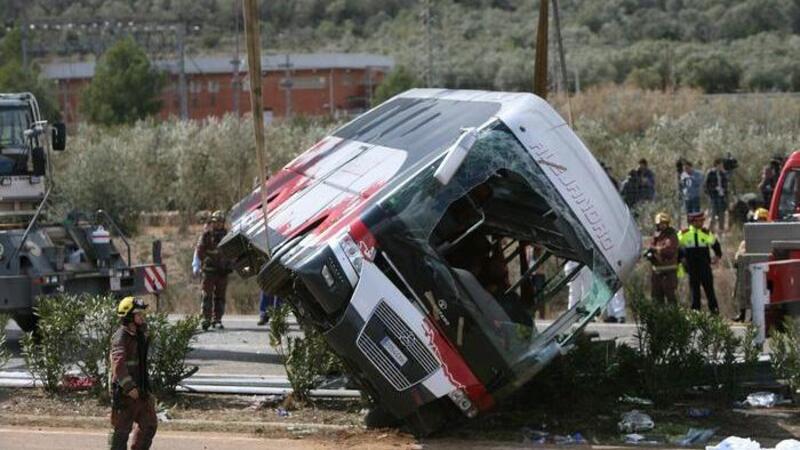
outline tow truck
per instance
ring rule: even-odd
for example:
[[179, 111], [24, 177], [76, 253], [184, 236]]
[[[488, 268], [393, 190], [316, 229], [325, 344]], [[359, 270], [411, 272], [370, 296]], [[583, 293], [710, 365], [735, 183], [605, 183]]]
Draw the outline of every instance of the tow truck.
[[[166, 286], [166, 271], [161, 261], [160, 246], [154, 242], [153, 263], [133, 265], [129, 242], [109, 214], [101, 210], [91, 215], [72, 213], [61, 222], [47, 222], [48, 204], [54, 187], [52, 153], [66, 148], [66, 128], [63, 123], [48, 124], [41, 116], [35, 96], [30, 93], [2, 93], [0, 97], [0, 313], [10, 314], [24, 331], [33, 331], [36, 326], [35, 306], [40, 298], [65, 294], [111, 294], [118, 297], [161, 292]], [[124, 256], [116, 247], [111, 231], [127, 248]]]
[[[556, 111], [534, 94], [440, 89], [414, 89], [392, 98], [331, 133], [270, 178], [230, 211], [231, 230], [219, 247], [242, 277], [256, 277], [262, 290], [288, 300], [300, 322], [317, 328], [346, 364], [357, 383], [381, 409], [419, 433], [432, 432], [454, 418], [477, 417], [514, 392], [560, 354], [568, 351], [585, 326], [600, 313], [632, 270], [640, 255], [641, 237], [637, 225], [601, 166]], [[532, 319], [535, 310], [554, 299], [583, 268], [591, 270], [591, 286], [583, 300], [540, 330]], [[266, 189], [267, 220], [265, 221], [261, 189]], [[577, 263], [571, 272], [562, 270], [568, 261]], [[535, 275], [546, 278], [534, 286]]]

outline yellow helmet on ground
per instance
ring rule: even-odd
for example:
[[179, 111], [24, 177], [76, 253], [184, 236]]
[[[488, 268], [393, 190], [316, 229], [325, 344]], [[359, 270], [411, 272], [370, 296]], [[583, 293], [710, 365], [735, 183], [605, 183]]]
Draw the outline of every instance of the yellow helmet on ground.
[[117, 307], [117, 316], [122, 318], [127, 316], [132, 313], [136, 310], [143, 310], [147, 308], [147, 304], [146, 304], [141, 300], [131, 296], [129, 296], [122, 299], [119, 303]]
[[663, 223], [670, 224], [672, 219], [668, 212], [660, 212], [656, 214], [655, 219], [655, 224], [657, 225]]
[[767, 221], [768, 219], [769, 213], [767, 209], [763, 208], [757, 208], [755, 212], [754, 216], [757, 221]]

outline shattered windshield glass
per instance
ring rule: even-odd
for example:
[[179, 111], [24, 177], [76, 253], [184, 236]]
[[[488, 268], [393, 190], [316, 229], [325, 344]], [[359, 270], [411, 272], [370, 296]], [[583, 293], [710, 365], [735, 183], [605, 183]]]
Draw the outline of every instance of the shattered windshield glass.
[[[522, 372], [538, 370], [536, 364], [550, 348], [553, 341], [563, 342], [572, 338], [572, 331], [589, 320], [605, 306], [619, 286], [619, 280], [575, 216], [540, 168], [507, 127], [499, 122], [484, 131], [451, 181], [443, 187], [433, 176], [439, 161], [422, 170], [408, 183], [381, 204], [391, 218], [377, 228], [376, 236], [392, 269], [412, 282], [408, 294], [461, 351], [478, 376], [488, 383], [507, 377], [510, 370], [518, 380]], [[560, 261], [575, 261], [592, 272], [591, 285], [582, 301], [545, 330], [536, 330], [533, 319], [534, 310], [554, 297], [576, 273], [560, 271], [532, 294], [524, 285], [530, 282], [531, 271], [515, 283], [508, 269], [521, 253], [529, 266], [536, 266], [538, 261], [553, 257]], [[536, 252], [523, 252], [527, 245], [536, 248]]]
[[25, 130], [29, 129], [31, 125], [31, 121], [27, 108], [21, 107], [4, 107], [0, 106], [0, 147], [9, 146], [15, 146], [16, 147], [25, 145], [25, 138], [24, 134]]

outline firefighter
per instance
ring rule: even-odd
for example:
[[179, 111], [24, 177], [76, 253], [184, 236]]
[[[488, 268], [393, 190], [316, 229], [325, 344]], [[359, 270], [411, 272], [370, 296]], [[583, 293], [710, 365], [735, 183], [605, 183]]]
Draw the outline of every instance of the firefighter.
[[721, 247], [715, 235], [703, 226], [705, 219], [704, 212], [695, 212], [687, 215], [689, 227], [681, 230], [678, 234], [682, 262], [688, 272], [692, 299], [692, 309], [699, 310], [701, 306], [700, 290], [701, 286], [705, 292], [709, 309], [714, 314], [718, 314], [718, 307], [714, 289], [712, 267], [722, 255]]
[[155, 401], [149, 390], [147, 367], [148, 337], [143, 311], [148, 306], [140, 300], [133, 297], [126, 297], [117, 305], [117, 315], [120, 319], [120, 325], [112, 337], [110, 354], [111, 370], [112, 405], [111, 422], [114, 429], [111, 438], [111, 450], [127, 450], [127, 442], [134, 423], [138, 426], [134, 432], [132, 449], [149, 449], [157, 429], [157, 419], [155, 409]]
[[209, 226], [205, 228], [203, 233], [200, 237], [195, 251], [199, 264], [193, 264], [193, 270], [196, 275], [202, 272], [202, 312], [203, 318], [202, 327], [205, 332], [209, 327], [224, 328], [221, 322], [225, 307], [225, 295], [228, 275], [231, 271], [217, 247], [219, 243], [226, 234], [224, 212], [217, 210], [210, 217]]
[[665, 212], [659, 212], [655, 217], [655, 223], [656, 229], [652, 237], [649, 248], [645, 254], [652, 265], [651, 280], [651, 296], [653, 301], [661, 303], [677, 304], [676, 292], [678, 281], [677, 275], [678, 263], [678, 239], [676, 231], [671, 225], [671, 216]]

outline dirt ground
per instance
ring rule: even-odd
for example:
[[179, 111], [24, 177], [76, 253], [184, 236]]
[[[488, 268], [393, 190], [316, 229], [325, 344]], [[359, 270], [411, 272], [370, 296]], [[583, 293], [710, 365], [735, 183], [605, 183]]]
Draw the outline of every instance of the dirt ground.
[[[168, 420], [160, 423], [160, 431], [232, 433], [242, 436], [269, 439], [305, 439], [348, 447], [381, 442], [380, 446], [368, 448], [405, 448], [415, 442], [444, 444], [450, 442], [472, 443], [480, 441], [512, 445], [530, 442], [530, 431], [544, 431], [551, 435], [547, 442], [557, 435], [568, 436], [578, 433], [591, 445], [620, 445], [625, 443], [617, 428], [620, 413], [637, 407], [624, 404], [609, 405], [604, 409], [590, 404], [559, 408], [529, 405], [519, 401], [472, 421], [453, 424], [435, 435], [421, 441], [398, 430], [367, 430], [362, 426], [363, 406], [359, 401], [333, 401], [302, 405], [282, 403], [258, 397], [182, 394], [174, 400], [159, 403], [159, 410], [167, 412]], [[639, 407], [651, 415], [656, 425], [655, 430], [645, 434], [647, 438], [666, 444], [693, 428], [710, 428], [716, 430], [712, 443], [731, 435], [754, 438], [764, 445], [773, 445], [781, 440], [800, 437], [800, 406], [789, 405], [765, 409], [737, 409], [731, 406], [699, 401], [695, 403], [677, 403], [665, 408]], [[0, 389], [0, 427], [56, 427], [90, 429], [105, 429], [108, 425], [109, 407], [83, 393], [70, 393], [51, 398], [37, 390]], [[693, 407], [709, 407], [709, 417], [691, 418], [686, 412]]]

